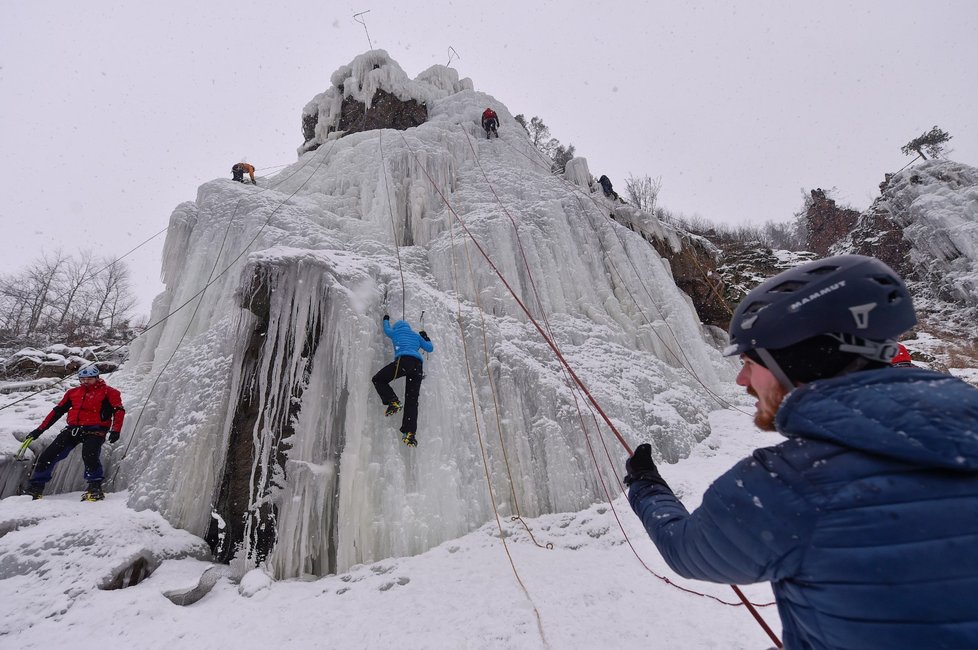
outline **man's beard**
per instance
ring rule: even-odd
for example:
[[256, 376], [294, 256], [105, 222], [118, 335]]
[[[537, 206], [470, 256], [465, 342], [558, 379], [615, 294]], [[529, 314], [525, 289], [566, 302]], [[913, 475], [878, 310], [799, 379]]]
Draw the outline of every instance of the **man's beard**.
[[769, 393], [763, 398], [749, 385], [746, 392], [758, 399], [754, 421], [755, 425], [760, 429], [766, 431], [777, 431], [774, 423], [777, 412], [783, 400], [788, 393], [786, 389], [779, 384], [776, 388], [775, 392]]

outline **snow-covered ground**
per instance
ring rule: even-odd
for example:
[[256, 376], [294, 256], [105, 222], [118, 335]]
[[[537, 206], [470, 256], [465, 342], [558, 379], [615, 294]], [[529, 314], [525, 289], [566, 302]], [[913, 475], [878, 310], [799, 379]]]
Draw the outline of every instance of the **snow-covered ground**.
[[[171, 526], [155, 513], [128, 509], [125, 493], [113, 493], [103, 503], [80, 503], [78, 493], [57, 494], [35, 502], [24, 496], [0, 500], [0, 645], [12, 648], [70, 647], [209, 648], [327, 647], [344, 648], [592, 648], [637, 645], [646, 648], [768, 648], [771, 642], [743, 606], [734, 607], [677, 589], [651, 573], [655, 572], [678, 585], [734, 603], [737, 599], [730, 587], [686, 581], [670, 573], [619, 491], [611, 503], [600, 503], [579, 512], [553, 514], [526, 520], [532, 538], [521, 522], [502, 520], [503, 537], [494, 521], [414, 557], [392, 558], [325, 577], [274, 581], [261, 569], [221, 567], [212, 590], [194, 604], [179, 607], [163, 594], [191, 590], [209, 566], [203, 541]], [[662, 471], [689, 507], [695, 507], [709, 482], [755, 447], [777, 443], [779, 436], [755, 431], [747, 415], [731, 410], [711, 414], [712, 435], [696, 446], [690, 457]], [[52, 396], [39, 395], [0, 413], [0, 454], [7, 456], [16, 445], [10, 433], [30, 427], [50, 407]], [[115, 590], [99, 589], [140, 555], [159, 567], [136, 586]], [[766, 584], [744, 588], [755, 603], [772, 601]], [[775, 630], [780, 629], [774, 607], [760, 609]], [[0, 408], [19, 395], [0, 395]]]

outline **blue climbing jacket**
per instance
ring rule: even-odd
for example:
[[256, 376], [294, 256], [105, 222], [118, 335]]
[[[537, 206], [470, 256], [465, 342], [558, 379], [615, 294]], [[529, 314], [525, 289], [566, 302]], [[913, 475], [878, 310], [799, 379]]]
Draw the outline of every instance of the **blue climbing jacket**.
[[647, 481], [633, 482], [628, 499], [671, 569], [688, 578], [738, 584], [770, 581], [777, 601], [786, 649], [978, 648], [978, 389], [949, 376], [921, 369], [884, 368], [811, 383], [791, 392], [775, 417], [778, 430], [790, 440], [755, 452], [712, 483], [700, 506], [690, 514], [667, 487]]
[[392, 327], [388, 319], [383, 319], [384, 332], [392, 341], [394, 345], [394, 359], [404, 356], [411, 356], [423, 361], [423, 357], [418, 350], [422, 349], [430, 353], [434, 351], [433, 344], [423, 338], [413, 330], [408, 322], [404, 320], [397, 320]]

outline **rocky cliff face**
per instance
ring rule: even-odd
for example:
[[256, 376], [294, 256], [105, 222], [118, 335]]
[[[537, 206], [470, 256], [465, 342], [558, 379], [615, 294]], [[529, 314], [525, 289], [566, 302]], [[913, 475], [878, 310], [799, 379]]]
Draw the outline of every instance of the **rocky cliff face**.
[[840, 241], [847, 235], [858, 219], [860, 214], [855, 210], [838, 207], [833, 199], [827, 197], [826, 192], [820, 188], [811, 190], [812, 201], [805, 215], [805, 224], [808, 235], [807, 240], [808, 249], [819, 256], [829, 255], [830, 248]]
[[[812, 202], [804, 216], [810, 252], [775, 251], [758, 243], [732, 243], [705, 235], [706, 245], [685, 247], [679, 254], [667, 255], [678, 285], [689, 294], [703, 322], [726, 328], [730, 311], [754, 285], [784, 269], [826, 255], [855, 253], [879, 258], [898, 272], [911, 288], [920, 323], [907, 337], [916, 337], [915, 358], [939, 370], [946, 365], [972, 368], [978, 361], [978, 177], [978, 169], [952, 161], [929, 161], [895, 174], [887, 174], [878, 199], [862, 213], [840, 207], [820, 189], [812, 190]], [[697, 290], [695, 284], [706, 268], [720, 292]], [[695, 265], [684, 262], [685, 257], [697, 260]]]
[[729, 290], [725, 279], [719, 274], [717, 269], [721, 251], [706, 238], [686, 233], [680, 239], [680, 245], [677, 251], [663, 239], [650, 237], [649, 242], [662, 257], [668, 262], [677, 286], [690, 297], [703, 324], [725, 329], [732, 313], [728, 294]]
[[429, 120], [429, 105], [447, 95], [473, 89], [472, 80], [465, 78], [460, 80], [456, 71], [444, 66], [433, 66], [412, 79], [382, 50], [374, 50], [357, 57], [348, 65], [343, 66], [331, 75], [332, 87], [316, 96], [304, 107], [301, 120], [304, 142], [299, 148], [299, 154], [315, 150], [328, 140], [350, 134], [388, 128], [402, 130], [419, 126]]
[[[342, 100], [338, 124], [329, 130], [347, 135], [354, 133], [386, 128], [404, 130], [421, 125], [428, 120], [427, 106], [415, 99], [400, 100], [397, 96], [382, 89], [376, 89], [369, 103], [369, 110], [367, 103], [348, 96]], [[304, 140], [303, 151], [315, 150], [321, 143], [315, 142], [316, 127], [318, 123], [318, 115], [306, 115], [302, 119]]]

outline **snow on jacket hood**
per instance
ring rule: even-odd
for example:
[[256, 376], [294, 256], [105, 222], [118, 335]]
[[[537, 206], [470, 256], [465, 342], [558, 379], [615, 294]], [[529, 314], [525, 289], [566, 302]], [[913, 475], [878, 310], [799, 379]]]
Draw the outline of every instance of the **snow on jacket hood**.
[[922, 369], [887, 368], [878, 370], [859, 372], [837, 378], [813, 382], [795, 390], [785, 399], [776, 417], [777, 429], [785, 436], [825, 440], [870, 453], [901, 460], [919, 466], [966, 470], [978, 470], [978, 389], [954, 377]]

